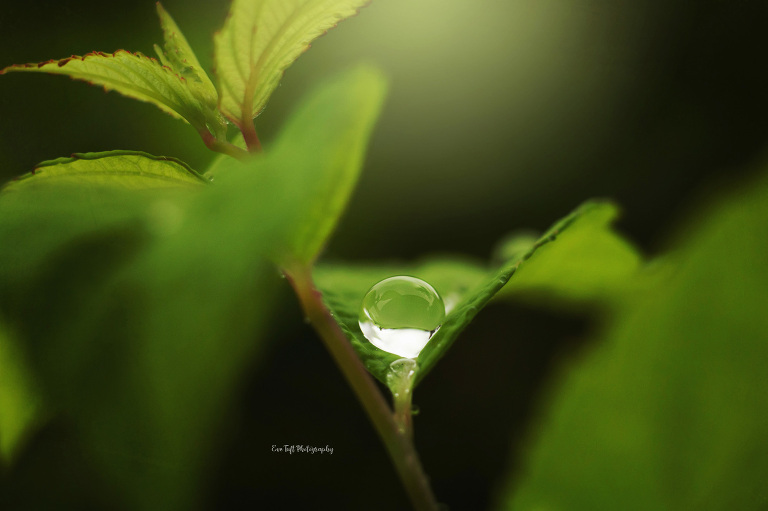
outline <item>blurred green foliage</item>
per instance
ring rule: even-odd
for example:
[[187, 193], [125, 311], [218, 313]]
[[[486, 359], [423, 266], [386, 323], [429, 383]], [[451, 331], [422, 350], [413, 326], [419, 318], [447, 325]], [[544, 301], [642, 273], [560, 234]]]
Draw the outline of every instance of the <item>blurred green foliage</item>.
[[768, 228], [768, 174], [763, 176], [688, 220], [669, 254], [660, 265], [649, 266], [616, 304], [618, 312], [598, 339], [598, 344], [569, 370], [557, 384], [553, 402], [542, 410], [541, 428], [531, 432], [535, 440], [522, 469], [509, 484], [503, 509], [590, 510], [638, 510], [659, 509], [756, 510], [766, 508], [765, 481], [768, 474], [768, 399], [766, 373], [768, 354], [768, 322], [764, 311], [768, 300], [768, 241], [763, 234]]
[[4, 325], [0, 324], [0, 466], [12, 462], [15, 454], [22, 442], [25, 435], [29, 434], [32, 423], [35, 421], [40, 403], [37, 392], [33, 388], [33, 378], [19, 348], [15, 344], [6, 330]]

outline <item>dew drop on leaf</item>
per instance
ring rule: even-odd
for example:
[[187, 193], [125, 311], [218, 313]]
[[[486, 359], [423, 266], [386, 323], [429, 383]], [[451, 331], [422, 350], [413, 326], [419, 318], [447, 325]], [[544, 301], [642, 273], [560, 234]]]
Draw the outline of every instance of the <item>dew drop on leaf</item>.
[[423, 280], [408, 276], [395, 276], [383, 280], [373, 286], [363, 298], [359, 316], [359, 325], [365, 337], [377, 348], [407, 358], [416, 358], [430, 339], [443, 323], [445, 316], [445, 306], [443, 300], [432, 286]]

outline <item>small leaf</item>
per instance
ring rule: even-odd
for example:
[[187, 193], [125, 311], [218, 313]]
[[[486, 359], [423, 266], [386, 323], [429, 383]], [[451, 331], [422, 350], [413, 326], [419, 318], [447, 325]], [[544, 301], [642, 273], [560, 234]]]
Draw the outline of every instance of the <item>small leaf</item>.
[[113, 186], [128, 189], [142, 189], [172, 187], [184, 187], [208, 184], [208, 181], [182, 162], [174, 158], [153, 156], [146, 153], [133, 151], [110, 151], [95, 153], [75, 153], [71, 157], [41, 162], [32, 172], [22, 176], [4, 186], [2, 192], [28, 191], [42, 185], [47, 186], [54, 184]]
[[164, 48], [155, 45], [155, 51], [163, 65], [171, 68], [177, 75], [186, 79], [186, 85], [191, 88], [195, 96], [206, 110], [206, 116], [209, 121], [209, 129], [216, 139], [224, 139], [226, 135], [226, 123], [218, 112], [218, 93], [214, 85], [204, 70], [180, 29], [167, 11], [166, 11], [158, 1], [156, 5], [164, 36]]
[[711, 511], [762, 510], [766, 505], [765, 482], [768, 477], [768, 391], [765, 363], [768, 358], [768, 316], [764, 313], [768, 298], [768, 240], [768, 174], [738, 192], [719, 205], [691, 219], [673, 251], [666, 258], [662, 272], [647, 270], [617, 305], [617, 312], [586, 356], [567, 370], [535, 430], [533, 442], [515, 480], [509, 480], [501, 509], [592, 510], [706, 509]]
[[0, 324], [0, 461], [12, 462], [15, 456], [38, 417], [40, 406], [40, 400], [27, 365], [20, 351], [4, 328]]
[[[369, 371], [382, 382], [386, 382], [386, 372], [390, 363], [400, 357], [377, 349], [365, 339], [358, 325], [359, 308], [366, 291], [379, 280], [394, 275], [410, 275], [429, 282], [441, 295], [446, 303], [447, 312], [445, 322], [418, 356], [419, 368], [416, 378], [418, 383], [447, 351], [460, 333], [483, 307], [506, 285], [513, 286], [518, 272], [528, 266], [541, 266], [542, 275], [546, 275], [547, 267], [554, 274], [563, 274], [560, 266], [569, 260], [562, 255], [571, 247], [580, 245], [579, 241], [584, 235], [586, 242], [597, 237], [596, 230], [607, 229], [607, 223], [616, 216], [616, 207], [606, 202], [588, 202], [559, 222], [524, 252], [516, 251], [511, 258], [492, 271], [477, 263], [452, 260], [429, 262], [418, 265], [386, 266], [367, 268], [325, 265], [319, 265], [314, 273], [315, 280], [327, 304]], [[553, 280], [541, 278], [538, 282], [532, 279], [526, 283], [533, 289], [538, 285], [552, 288]], [[595, 246], [593, 257], [598, 264], [601, 259], [600, 251], [609, 244]], [[626, 274], [614, 274], [614, 278], [625, 279], [632, 275], [628, 269]], [[553, 255], [538, 258], [538, 252], [545, 250]], [[566, 248], [561, 251], [557, 247], [561, 239], [565, 240]], [[574, 254], [575, 258], [583, 259], [587, 247], [582, 247], [582, 254]], [[572, 282], [567, 280], [566, 289], [570, 289]], [[588, 267], [588, 261], [582, 260], [580, 264]]]
[[227, 20], [221, 30], [215, 37], [215, 64], [221, 92], [220, 109], [224, 115], [240, 127], [248, 123], [262, 111], [285, 71], [310, 45], [312, 41], [332, 28], [342, 20], [355, 14], [370, 0], [233, 0]]

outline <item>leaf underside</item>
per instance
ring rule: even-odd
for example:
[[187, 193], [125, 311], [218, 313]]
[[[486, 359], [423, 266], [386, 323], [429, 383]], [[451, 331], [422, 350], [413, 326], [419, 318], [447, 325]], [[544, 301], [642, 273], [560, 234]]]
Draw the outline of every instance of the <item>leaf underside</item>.
[[[539, 251], [545, 252], [550, 247], [560, 261], [568, 259], [556, 253], [561, 236], [566, 247], [586, 233], [596, 229], [608, 230], [610, 222], [617, 216], [616, 206], [606, 202], [588, 202], [556, 224], [543, 236], [525, 251], [514, 255], [494, 268], [473, 262], [447, 259], [428, 262], [418, 265], [395, 265], [352, 268], [348, 266], [320, 264], [314, 272], [315, 281], [332, 313], [367, 368], [376, 378], [385, 383], [389, 364], [401, 357], [378, 349], [366, 340], [358, 325], [359, 308], [363, 297], [369, 288], [381, 279], [395, 275], [411, 275], [429, 282], [445, 300], [447, 312], [445, 321], [418, 357], [419, 369], [416, 376], [417, 384], [447, 351], [460, 333], [483, 307], [506, 285], [513, 285], [516, 272], [527, 266], [545, 265], [549, 258], [538, 260]], [[625, 268], [626, 274], [616, 278], [625, 278], [637, 268], [633, 266]], [[611, 232], [605, 236], [617, 236]], [[552, 284], [548, 281], [541, 286]]]
[[31, 172], [12, 181], [2, 188], [3, 193], [32, 190], [38, 187], [63, 184], [81, 186], [111, 186], [124, 189], [143, 189], [198, 186], [210, 182], [181, 161], [167, 157], [159, 157], [136, 151], [109, 151], [94, 153], [76, 153], [69, 157], [42, 162]]
[[224, 115], [236, 124], [242, 126], [260, 113], [278, 84], [285, 70], [310, 46], [311, 42], [335, 26], [341, 21], [356, 14], [369, 0], [233, 0], [227, 20], [219, 33], [215, 37], [215, 65], [220, 93], [219, 108]]

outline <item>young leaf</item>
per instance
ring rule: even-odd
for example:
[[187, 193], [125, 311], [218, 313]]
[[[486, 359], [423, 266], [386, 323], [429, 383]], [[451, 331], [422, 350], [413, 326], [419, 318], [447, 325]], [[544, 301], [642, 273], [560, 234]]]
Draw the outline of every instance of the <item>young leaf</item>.
[[2, 326], [0, 324], [0, 461], [11, 462], [38, 415], [40, 405], [40, 401], [27, 366], [18, 348]]
[[[496, 269], [490, 270], [476, 263], [456, 261], [428, 262], [421, 265], [362, 268], [319, 265], [314, 274], [316, 284], [323, 293], [324, 299], [369, 371], [382, 382], [386, 382], [386, 373], [390, 363], [400, 357], [378, 349], [365, 339], [358, 325], [359, 308], [366, 291], [379, 280], [394, 275], [411, 275], [430, 282], [446, 301], [447, 314], [443, 324], [418, 357], [419, 369], [416, 376], [417, 383], [425, 376], [450, 347], [460, 333], [486, 304], [507, 285], [513, 286], [518, 272], [527, 266], [542, 266], [542, 271], [546, 272], [548, 263], [553, 274], [563, 273], [557, 265], [572, 264], [565, 255], [574, 246], [585, 245], [572, 257], [579, 260], [578, 266], [589, 267], [589, 260], [600, 261], [603, 257], [600, 252], [614, 243], [597, 243], [590, 252], [587, 245], [597, 237], [596, 232], [605, 228], [605, 238], [617, 237], [608, 228], [608, 222], [616, 216], [616, 207], [606, 202], [588, 202], [556, 224], [542, 237], [524, 252], [516, 252]], [[614, 277], [622, 280], [631, 276], [636, 266], [626, 265], [624, 273], [615, 272]], [[554, 286], [552, 279], [541, 278], [538, 284], [545, 288]], [[537, 282], [532, 278], [527, 284], [535, 289]], [[566, 246], [562, 251], [558, 249], [561, 238]], [[538, 257], [539, 251], [546, 251], [550, 256]], [[572, 283], [568, 279], [564, 287], [569, 291]], [[599, 273], [593, 272], [600, 281]]]
[[215, 87], [203, 69], [191, 47], [171, 16], [158, 1], [156, 5], [164, 36], [164, 48], [155, 45], [155, 50], [163, 65], [167, 66], [182, 76], [193, 76], [197, 82], [204, 86], [206, 93], [215, 99], [217, 95]]
[[195, 96], [206, 110], [206, 116], [209, 122], [209, 129], [216, 139], [223, 140], [226, 135], [226, 123], [218, 112], [218, 93], [214, 85], [204, 70], [180, 29], [167, 11], [166, 11], [158, 1], [156, 5], [164, 36], [164, 46], [162, 50], [158, 45], [154, 46], [155, 51], [163, 65], [173, 70], [177, 75], [186, 79], [187, 86], [192, 89]]
[[233, 0], [227, 20], [219, 33], [215, 37], [215, 65], [221, 92], [220, 109], [225, 116], [242, 128], [261, 112], [282, 77], [283, 73], [310, 45], [313, 40], [322, 35], [342, 20], [355, 14], [370, 0]]
[[163, 63], [142, 54], [119, 50], [111, 54], [100, 52], [37, 63], [9, 66], [0, 70], [0, 74], [11, 72], [39, 72], [64, 75], [115, 91], [125, 96], [151, 103], [172, 116], [184, 120], [193, 126], [208, 144], [210, 138], [223, 139], [226, 133], [226, 124], [218, 111], [218, 94], [212, 83], [201, 67], [183, 35], [168, 13], [158, 4], [158, 10], [165, 38], [165, 52], [155, 48]]
[[252, 201], [263, 203], [268, 210], [274, 206], [267, 205], [281, 204], [282, 216], [276, 223], [280, 225], [280, 233], [273, 248], [273, 257], [279, 265], [288, 270], [309, 265], [315, 260], [335, 226], [354, 187], [361, 169], [368, 141], [382, 105], [387, 83], [379, 71], [371, 67], [361, 66], [345, 73], [324, 84], [314, 91], [304, 100], [281, 132], [276, 143], [265, 156], [255, 158], [244, 164], [232, 159], [221, 161], [216, 167], [224, 184], [230, 175], [243, 174], [242, 170], [249, 166], [248, 173], [255, 175], [259, 183], [247, 186]]
[[25, 191], [53, 184], [62, 184], [92, 186], [112, 186], [127, 189], [141, 189], [196, 186], [210, 183], [184, 163], [174, 158], [153, 156], [147, 153], [132, 151], [110, 151], [95, 153], [75, 153], [70, 157], [42, 162], [31, 172], [10, 182], [2, 188], [2, 192]]
[[768, 228], [768, 174], [751, 187], [740, 190], [715, 209], [691, 220], [675, 251], [667, 257], [662, 279], [652, 271], [641, 276], [631, 294], [627, 294], [593, 351], [567, 371], [535, 432], [533, 443], [515, 481], [509, 481], [500, 509], [638, 510], [659, 509], [756, 510], [765, 508], [765, 482], [768, 477], [768, 398], [765, 363], [768, 358], [768, 316], [764, 313], [768, 297], [768, 265], [764, 264], [768, 246], [764, 233]]

